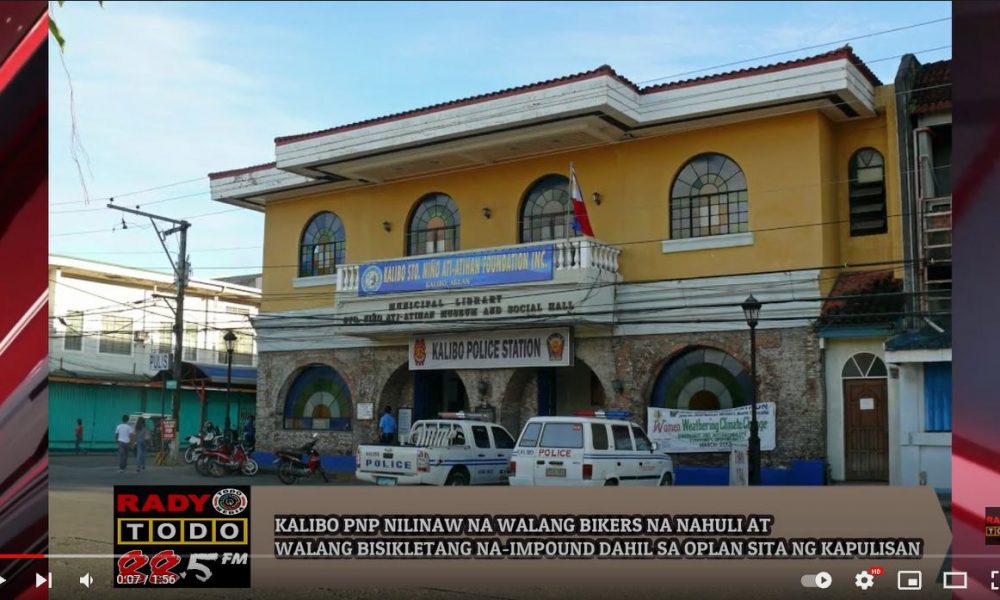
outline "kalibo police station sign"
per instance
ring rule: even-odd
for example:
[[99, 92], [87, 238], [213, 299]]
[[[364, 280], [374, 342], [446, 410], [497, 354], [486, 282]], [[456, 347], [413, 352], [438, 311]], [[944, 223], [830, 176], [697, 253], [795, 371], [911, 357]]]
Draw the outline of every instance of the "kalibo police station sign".
[[465, 252], [443, 255], [363, 264], [360, 269], [359, 296], [448, 289], [461, 289], [506, 284], [553, 280], [553, 245], [543, 245], [474, 252]]
[[[745, 447], [748, 442], [751, 417], [751, 406], [714, 411], [698, 411], [667, 409], [652, 407], [648, 408], [649, 429], [648, 433], [651, 440], [657, 442], [661, 449], [674, 453], [717, 452], [728, 452], [734, 447]], [[775, 402], [757, 404], [758, 431], [761, 442], [761, 451], [775, 450]]]
[[411, 338], [409, 345], [409, 370], [497, 368], [572, 366], [572, 353], [570, 332], [568, 328], [515, 331], [499, 331], [471, 334], [422, 336]]

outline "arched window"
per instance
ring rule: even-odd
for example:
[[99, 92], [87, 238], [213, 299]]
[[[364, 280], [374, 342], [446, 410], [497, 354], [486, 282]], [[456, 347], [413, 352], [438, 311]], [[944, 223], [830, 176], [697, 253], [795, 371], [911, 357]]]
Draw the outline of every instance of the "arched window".
[[300, 246], [299, 277], [308, 277], [335, 274], [336, 270], [336, 265], [344, 262], [345, 231], [342, 222], [333, 212], [319, 212], [307, 224], [303, 231]]
[[853, 378], [886, 378], [888, 375], [885, 363], [879, 358], [873, 354], [869, 353], [858, 353], [848, 359], [842, 370], [842, 378], [848, 379]]
[[293, 429], [349, 431], [351, 427], [352, 406], [350, 391], [346, 383], [337, 371], [331, 367], [320, 364], [312, 364], [300, 371], [296, 376], [286, 396], [284, 410], [284, 429]]
[[694, 347], [683, 352], [668, 363], [661, 371], [656, 380], [651, 400], [651, 406], [687, 410], [713, 410], [733, 408], [749, 404], [753, 396], [750, 376], [742, 363], [723, 351], [710, 348]]
[[849, 186], [850, 232], [852, 236], [882, 234], [887, 232], [886, 198], [883, 154], [872, 148], [865, 148], [857, 151], [852, 157], [849, 166]]
[[525, 195], [522, 205], [520, 217], [520, 234], [521, 242], [534, 242], [568, 237], [572, 227], [573, 215], [569, 189], [569, 179], [562, 175], [551, 174], [543, 177], [535, 182]]
[[671, 189], [670, 205], [671, 215], [671, 239], [679, 239], [748, 232], [748, 196], [746, 180], [743, 172], [733, 160], [721, 154], [708, 153], [695, 156], [678, 172]]
[[459, 249], [459, 229], [460, 223], [458, 207], [452, 198], [442, 193], [434, 193], [423, 197], [417, 205], [410, 219], [407, 232], [407, 252], [410, 256], [454, 251]]

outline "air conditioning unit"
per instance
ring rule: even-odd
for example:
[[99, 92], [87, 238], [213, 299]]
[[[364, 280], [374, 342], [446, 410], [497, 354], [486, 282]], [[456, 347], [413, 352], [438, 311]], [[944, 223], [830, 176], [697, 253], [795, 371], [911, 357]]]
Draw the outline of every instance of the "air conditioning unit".
[[148, 332], [144, 331], [134, 331], [133, 337], [134, 343], [144, 344], [148, 337]]

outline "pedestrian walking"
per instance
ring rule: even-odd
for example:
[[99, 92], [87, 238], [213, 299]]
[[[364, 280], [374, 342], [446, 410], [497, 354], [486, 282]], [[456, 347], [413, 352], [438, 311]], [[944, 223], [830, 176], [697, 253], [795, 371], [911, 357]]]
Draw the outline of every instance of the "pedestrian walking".
[[129, 419], [128, 415], [123, 415], [121, 423], [115, 428], [115, 438], [118, 446], [119, 472], [123, 473], [127, 466], [127, 459], [129, 447], [134, 433], [132, 426], [128, 424]]
[[255, 446], [255, 415], [249, 415], [243, 431], [244, 437], [244, 441], [248, 449], [253, 449]]
[[78, 418], [76, 422], [75, 433], [75, 452], [77, 455], [81, 454], [81, 446], [83, 439], [83, 428], [82, 419]]
[[146, 426], [144, 417], [139, 417], [136, 423], [134, 434], [136, 449], [136, 461], [137, 465], [136, 472], [144, 471], [146, 460], [146, 444], [149, 438], [149, 431]]
[[392, 408], [388, 406], [384, 409], [384, 413], [379, 422], [379, 427], [380, 443], [389, 445], [394, 444], [396, 429], [396, 421], [392, 413]]

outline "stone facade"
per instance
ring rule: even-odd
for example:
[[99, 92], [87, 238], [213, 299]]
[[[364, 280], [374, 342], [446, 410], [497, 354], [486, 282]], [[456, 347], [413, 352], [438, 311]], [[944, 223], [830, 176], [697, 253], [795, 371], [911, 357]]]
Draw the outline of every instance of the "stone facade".
[[[301, 444], [310, 438], [312, 431], [284, 430], [282, 421], [285, 395], [298, 371], [313, 363], [327, 364], [337, 370], [351, 389], [352, 403], [369, 402], [374, 403], [374, 421], [352, 420], [352, 432], [321, 433], [318, 448], [325, 454], [352, 454], [357, 444], [370, 442], [384, 406], [412, 405], [413, 379], [407, 367], [406, 346], [340, 350], [261, 353], [259, 360], [258, 405], [258, 438], [261, 449]], [[762, 330], [757, 333], [757, 361], [760, 402], [773, 401], [777, 404], [776, 451], [763, 453], [764, 466], [786, 466], [793, 458], [822, 459], [826, 457], [825, 399], [818, 339], [810, 328]], [[604, 407], [631, 410], [637, 422], [643, 423], [656, 378], [671, 359], [692, 346], [712, 347], [726, 352], [749, 368], [749, 332], [741, 331], [576, 339], [576, 363], [588, 366], [603, 389]], [[524, 423], [537, 412], [537, 378], [533, 369], [506, 369], [456, 371], [465, 386], [471, 411], [484, 402], [496, 410], [498, 421], [516, 437]], [[677, 464], [728, 464], [728, 454], [676, 455]], [[623, 384], [621, 393], [615, 392], [613, 382], [619, 379]], [[486, 382], [485, 394], [480, 394], [479, 381]]]

